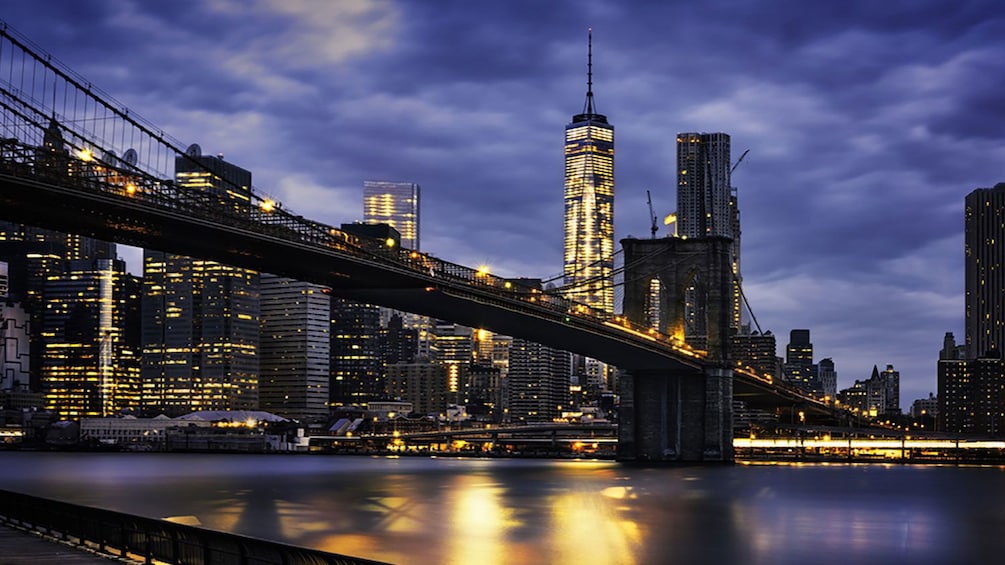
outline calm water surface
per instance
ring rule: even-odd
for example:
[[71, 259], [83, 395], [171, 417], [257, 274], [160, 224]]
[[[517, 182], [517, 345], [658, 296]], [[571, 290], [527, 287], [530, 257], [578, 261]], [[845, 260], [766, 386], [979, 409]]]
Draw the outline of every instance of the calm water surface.
[[1005, 468], [890, 465], [740, 465], [724, 467], [634, 468], [611, 462], [574, 461], [383, 458], [324, 456], [154, 454], [80, 454], [0, 452], [3, 488], [157, 518], [193, 515], [206, 527], [396, 563], [474, 563], [481, 565], [524, 563], [999, 563], [1005, 549]]

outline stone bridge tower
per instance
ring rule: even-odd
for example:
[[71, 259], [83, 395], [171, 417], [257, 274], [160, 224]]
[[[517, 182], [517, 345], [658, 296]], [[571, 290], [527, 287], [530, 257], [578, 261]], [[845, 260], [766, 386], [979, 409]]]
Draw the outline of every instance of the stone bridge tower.
[[624, 261], [624, 314], [634, 324], [657, 326], [660, 331], [684, 339], [689, 324], [704, 335], [693, 346], [709, 353], [701, 369], [687, 370], [668, 367], [667, 371], [632, 371], [622, 376], [618, 458], [624, 461], [655, 462], [729, 462], [733, 460], [732, 437], [732, 372], [729, 357], [730, 325], [733, 301], [731, 239], [724, 237], [683, 238], [670, 237], [657, 239], [623, 239]]

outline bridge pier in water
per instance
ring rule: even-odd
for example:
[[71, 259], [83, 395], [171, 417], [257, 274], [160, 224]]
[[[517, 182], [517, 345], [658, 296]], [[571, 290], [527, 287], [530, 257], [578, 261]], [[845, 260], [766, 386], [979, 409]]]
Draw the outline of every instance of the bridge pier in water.
[[620, 375], [621, 398], [619, 422], [618, 460], [626, 462], [653, 463], [665, 462], [669, 463], [732, 462], [734, 458], [732, 442], [732, 371], [727, 368], [706, 368], [704, 372], [638, 371]]

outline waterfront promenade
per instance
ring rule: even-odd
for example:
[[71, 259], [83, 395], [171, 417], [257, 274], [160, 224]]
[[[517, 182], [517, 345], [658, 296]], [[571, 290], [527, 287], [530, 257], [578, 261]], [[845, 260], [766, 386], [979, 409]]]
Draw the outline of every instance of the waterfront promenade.
[[93, 552], [79, 546], [72, 545], [8, 526], [0, 524], [0, 565], [109, 565], [113, 563], [139, 563], [133, 561]]

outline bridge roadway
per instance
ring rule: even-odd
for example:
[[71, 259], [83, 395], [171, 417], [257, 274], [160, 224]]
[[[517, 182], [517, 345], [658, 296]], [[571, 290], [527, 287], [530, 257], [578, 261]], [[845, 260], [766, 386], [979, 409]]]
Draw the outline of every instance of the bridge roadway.
[[[141, 247], [207, 259], [329, 286], [336, 296], [385, 306], [527, 339], [595, 358], [626, 370], [701, 374], [704, 364], [703, 353], [651, 330], [631, 327], [623, 318], [608, 319], [586, 307], [520, 284], [411, 250], [391, 248], [360, 240], [333, 228], [296, 216], [264, 200], [239, 211], [169, 181], [150, 178], [135, 170], [116, 169], [106, 164], [68, 157], [56, 170], [78, 172], [55, 175], [36, 165], [40, 149], [22, 145], [15, 140], [0, 140], [0, 219]], [[739, 367], [734, 375], [734, 397], [762, 408], [799, 406], [807, 412], [828, 413], [830, 407]]]

